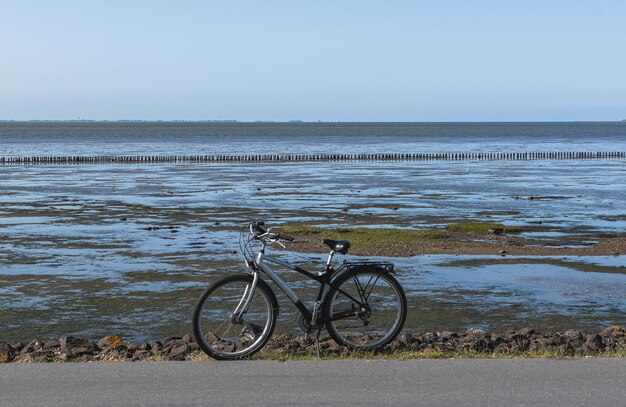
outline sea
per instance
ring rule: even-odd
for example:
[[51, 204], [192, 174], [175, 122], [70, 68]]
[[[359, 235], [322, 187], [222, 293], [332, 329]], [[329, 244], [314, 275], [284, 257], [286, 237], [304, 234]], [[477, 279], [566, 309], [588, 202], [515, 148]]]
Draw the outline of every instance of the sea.
[[[466, 220], [498, 222], [523, 227], [523, 236], [548, 245], [592, 244], [601, 234], [626, 234], [626, 158], [602, 159], [403, 161], [218, 162], [214, 163], [0, 165], [0, 341], [56, 338], [64, 333], [96, 338], [113, 333], [134, 341], [188, 333], [192, 308], [204, 288], [218, 278], [242, 271], [242, 258], [238, 251], [239, 230], [248, 220], [263, 220], [276, 227], [298, 221], [317, 225], [414, 228], [444, 228], [447, 224]], [[341, 123], [137, 122], [4, 122], [0, 122], [0, 157], [130, 155], [202, 155], [379, 153], [596, 152], [626, 151], [626, 122], [522, 123]], [[393, 258], [410, 304], [406, 328], [416, 332], [475, 329], [502, 331], [524, 327], [542, 330], [598, 329], [615, 324], [626, 325], [626, 258], [623, 254], [593, 257], [469, 256], [435, 255]], [[325, 254], [297, 254], [276, 249], [276, 256], [313, 269], [322, 265]], [[281, 308], [280, 330], [297, 332], [297, 314], [284, 295], [279, 297]], [[306, 298], [315, 287], [286, 270], [280, 273]]]

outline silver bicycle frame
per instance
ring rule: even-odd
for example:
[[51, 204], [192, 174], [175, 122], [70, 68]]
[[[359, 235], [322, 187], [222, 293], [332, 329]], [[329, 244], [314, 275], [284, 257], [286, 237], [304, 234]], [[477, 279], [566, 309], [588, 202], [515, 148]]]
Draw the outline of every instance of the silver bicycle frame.
[[[233, 312], [233, 316], [237, 315], [239, 319], [247, 310], [255, 291], [259, 277], [259, 272], [262, 271], [283, 291], [302, 313], [311, 316], [309, 311], [298, 296], [278, 275], [266, 262], [277, 264], [281, 266], [309, 274], [309, 273], [292, 264], [265, 255], [265, 250], [267, 245], [267, 241], [262, 241], [262, 246], [258, 253], [254, 262], [258, 268], [253, 271], [253, 281], [251, 285], [247, 286], [238, 305]], [[332, 259], [333, 252], [329, 257], [328, 264]]]
[[[271, 267], [263, 262], [266, 261], [290, 268], [295, 268], [295, 266], [289, 263], [281, 261], [265, 255], [265, 244], [264, 242], [262, 248], [258, 255], [256, 261], [257, 266], [263, 270], [273, 282], [275, 282], [288, 297], [295, 303], [301, 302], [300, 298], [296, 294], [277, 274]], [[259, 274], [255, 273], [255, 278]]]
[[[331, 251], [328, 258], [325, 271], [313, 274], [297, 266], [265, 255], [265, 250], [269, 242], [261, 238], [261, 247], [254, 261], [256, 268], [247, 263], [245, 264], [253, 270], [253, 280], [252, 284], [247, 286], [238, 305], [233, 312], [232, 316], [236, 316], [241, 319], [243, 315], [246, 312], [258, 283], [260, 271], [263, 271], [288, 297], [306, 318], [314, 319], [317, 317], [316, 308], [311, 312], [297, 295], [277, 274], [266, 262], [274, 263], [301, 273], [322, 283], [315, 306], [318, 307], [322, 298], [324, 287], [330, 283], [322, 278], [329, 269], [335, 252]], [[341, 292], [362, 307], [366, 307], [359, 300], [342, 291]], [[314, 324], [313, 319], [310, 323]]]

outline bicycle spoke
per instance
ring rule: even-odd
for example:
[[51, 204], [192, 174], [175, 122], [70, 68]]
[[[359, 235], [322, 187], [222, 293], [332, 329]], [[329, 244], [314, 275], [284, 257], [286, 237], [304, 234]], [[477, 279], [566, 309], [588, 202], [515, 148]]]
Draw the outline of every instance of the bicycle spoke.
[[357, 288], [357, 291], [361, 300], [364, 302], [366, 302], [366, 300], [363, 295], [364, 290], [363, 289], [361, 284], [358, 278], [358, 276], [355, 276], [353, 279]]
[[[199, 345], [203, 351], [219, 359], [237, 359], [253, 353], [260, 349], [269, 338], [275, 324], [274, 305], [275, 299], [271, 299], [273, 295], [268, 287], [261, 284], [256, 287], [254, 292], [250, 293], [251, 281], [249, 276], [242, 275], [226, 278], [207, 290], [196, 309], [194, 316], [194, 334]], [[248, 308], [239, 315], [235, 316], [232, 312], [249, 298]], [[243, 293], [252, 294], [249, 297]]]
[[[392, 340], [400, 331], [404, 322], [406, 311], [406, 301], [399, 285], [392, 276], [376, 271], [358, 270], [338, 281], [329, 294], [326, 326], [333, 339], [339, 343], [350, 347], [364, 349], [372, 349], [385, 344]], [[362, 301], [366, 302], [366, 313], [358, 309], [351, 313], [350, 310]], [[347, 293], [354, 293], [358, 300]]]
[[[372, 288], [370, 290], [368, 294], [366, 294], [366, 301], [368, 301], [371, 294], [374, 289], [376, 284], [378, 281], [380, 277], [380, 275], [378, 275], [375, 280], [372, 284]], [[366, 286], [366, 290], [370, 283], [373, 276], [368, 283], [368, 285]]]

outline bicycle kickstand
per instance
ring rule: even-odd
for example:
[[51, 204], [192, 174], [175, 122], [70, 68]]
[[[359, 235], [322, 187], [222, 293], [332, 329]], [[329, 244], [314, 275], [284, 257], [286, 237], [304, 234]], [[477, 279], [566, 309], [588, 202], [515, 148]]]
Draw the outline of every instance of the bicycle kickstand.
[[316, 340], [316, 345], [317, 355], [317, 359], [320, 359], [320, 345], [319, 340], [322, 329], [320, 328], [317, 329]]

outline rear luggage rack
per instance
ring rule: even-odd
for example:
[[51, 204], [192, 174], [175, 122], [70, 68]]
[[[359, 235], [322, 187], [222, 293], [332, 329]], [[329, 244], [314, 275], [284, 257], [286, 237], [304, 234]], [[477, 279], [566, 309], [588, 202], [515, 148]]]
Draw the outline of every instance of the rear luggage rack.
[[394, 264], [390, 262], [386, 261], [368, 261], [352, 262], [344, 261], [343, 266], [349, 270], [359, 267], [359, 268], [363, 267], [364, 268], [370, 267], [374, 269], [382, 269], [390, 273], [394, 273]]

